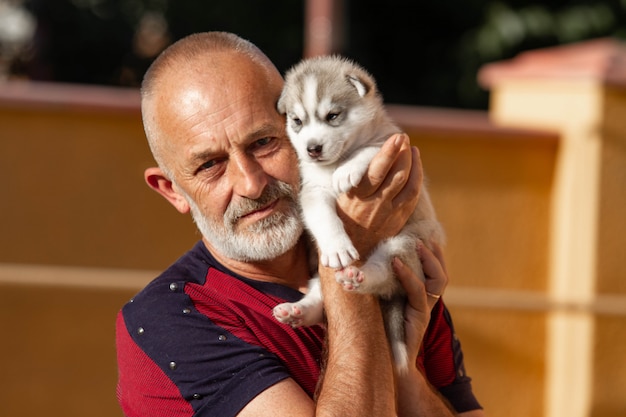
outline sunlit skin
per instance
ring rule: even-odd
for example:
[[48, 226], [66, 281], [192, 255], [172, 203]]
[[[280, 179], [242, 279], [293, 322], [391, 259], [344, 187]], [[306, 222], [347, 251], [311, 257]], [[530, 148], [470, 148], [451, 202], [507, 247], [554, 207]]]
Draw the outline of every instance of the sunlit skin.
[[[225, 55], [213, 70], [202, 67], [202, 75], [191, 66], [176, 72], [160, 90], [160, 94], [152, 101], [154, 121], [167, 141], [163, 161], [175, 175], [174, 193], [179, 185], [183, 192], [193, 199], [210, 221], [221, 222], [229, 204], [242, 198], [257, 199], [267, 185], [276, 180], [283, 181], [298, 189], [299, 181], [296, 155], [286, 134], [284, 118], [276, 112], [275, 105], [282, 87], [282, 78], [278, 72], [265, 71], [259, 66], [250, 65], [249, 61]], [[305, 287], [308, 274], [304, 244], [271, 261], [259, 263], [240, 262], [224, 257], [204, 238], [204, 242], [218, 260], [234, 271], [256, 279], [281, 283], [297, 288]], [[260, 210], [240, 218], [235, 229], [240, 230], [278, 210], [285, 210], [285, 201], [277, 200]], [[172, 193], [170, 200], [181, 213], [189, 213], [190, 207], [185, 199]], [[153, 168], [145, 173], [149, 184], [161, 172], [158, 168]], [[259, 88], [259, 80], [263, 80], [264, 88]], [[185, 76], [186, 71], [193, 72], [193, 76]], [[295, 283], [294, 276], [302, 277]], [[289, 277], [283, 276], [289, 270]]]

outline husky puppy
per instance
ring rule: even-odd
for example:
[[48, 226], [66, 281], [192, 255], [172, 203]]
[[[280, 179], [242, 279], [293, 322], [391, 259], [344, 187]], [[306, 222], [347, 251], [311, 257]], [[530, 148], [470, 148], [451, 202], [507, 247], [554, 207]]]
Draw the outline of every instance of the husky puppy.
[[[385, 112], [381, 96], [371, 75], [353, 61], [337, 56], [328, 56], [303, 60], [286, 73], [284, 88], [277, 104], [278, 111], [286, 115], [287, 131], [299, 158], [302, 184], [300, 202], [304, 223], [317, 245], [321, 263], [336, 270], [336, 279], [346, 290], [380, 295], [387, 332], [398, 371], [406, 371], [409, 365], [404, 338], [404, 313], [406, 297], [400, 284], [394, 276], [390, 260], [397, 255], [423, 279], [423, 271], [416, 250], [418, 238], [429, 247], [431, 240], [443, 245], [443, 231], [437, 219], [426, 188], [422, 186], [417, 208], [400, 234], [380, 243], [372, 254], [359, 254], [350, 240], [336, 211], [336, 198], [358, 185], [365, 173], [371, 160], [389, 136], [400, 131]], [[295, 327], [322, 322], [322, 298], [318, 276], [310, 280], [307, 295], [297, 303], [284, 303], [274, 307], [274, 316], [280, 321]], [[368, 259], [360, 269], [351, 264], [361, 257]]]

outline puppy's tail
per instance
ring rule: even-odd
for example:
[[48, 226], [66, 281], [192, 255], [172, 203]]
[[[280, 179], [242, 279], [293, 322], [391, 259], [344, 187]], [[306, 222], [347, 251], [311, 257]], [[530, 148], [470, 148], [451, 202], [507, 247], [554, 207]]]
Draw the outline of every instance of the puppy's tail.
[[403, 294], [394, 294], [391, 299], [381, 299], [381, 305], [383, 312], [383, 316], [385, 320], [385, 326], [387, 335], [393, 356], [395, 366], [399, 374], [406, 374], [409, 368], [409, 364], [407, 348], [405, 340], [405, 336], [404, 315], [406, 303], [406, 296]]
[[401, 375], [406, 375], [409, 370], [408, 355], [407, 348], [405, 342], [401, 341], [396, 341], [392, 343], [392, 351], [394, 359], [394, 363], [398, 374]]

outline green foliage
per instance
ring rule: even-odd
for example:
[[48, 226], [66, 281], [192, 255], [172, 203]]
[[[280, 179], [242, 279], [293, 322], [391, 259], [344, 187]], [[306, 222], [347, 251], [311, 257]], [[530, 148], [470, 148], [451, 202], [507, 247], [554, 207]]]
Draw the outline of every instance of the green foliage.
[[[475, 74], [481, 65], [490, 62], [510, 58], [522, 51], [539, 48], [564, 44], [602, 37], [624, 38], [626, 34], [626, 1], [622, 0], [592, 1], [560, 1], [515, 4], [493, 1], [486, 4], [484, 16], [480, 24], [465, 34], [458, 46], [459, 61], [468, 63], [467, 72]], [[476, 98], [480, 95], [469, 84], [462, 87], [465, 93], [458, 98], [471, 106], [477, 104]]]
[[377, 78], [387, 101], [411, 104], [466, 108], [486, 108], [488, 94], [477, 85], [476, 76], [479, 68], [487, 63], [511, 58], [522, 51], [608, 36], [626, 38], [626, 0], [561, 0], [539, 1], [515, 0], [441, 0], [437, 2], [417, 2], [398, 0], [388, 0], [382, 5], [374, 0], [350, 1], [351, 42], [347, 52], [372, 71]]

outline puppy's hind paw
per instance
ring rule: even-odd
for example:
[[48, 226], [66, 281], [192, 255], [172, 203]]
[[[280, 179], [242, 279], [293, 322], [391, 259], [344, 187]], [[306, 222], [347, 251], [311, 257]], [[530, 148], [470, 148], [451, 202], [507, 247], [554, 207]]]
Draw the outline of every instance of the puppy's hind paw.
[[298, 303], [283, 303], [274, 307], [273, 312], [274, 317], [280, 322], [289, 325], [294, 328], [303, 325], [303, 312]]
[[335, 274], [335, 278], [337, 282], [343, 286], [344, 290], [349, 291], [358, 291], [365, 278], [364, 274], [358, 267], [350, 266], [339, 270]]
[[294, 328], [315, 325], [323, 322], [323, 303], [321, 299], [317, 299], [309, 296], [304, 298], [298, 302], [292, 303], [283, 303], [274, 307], [273, 312], [274, 317], [280, 322], [288, 325]]

